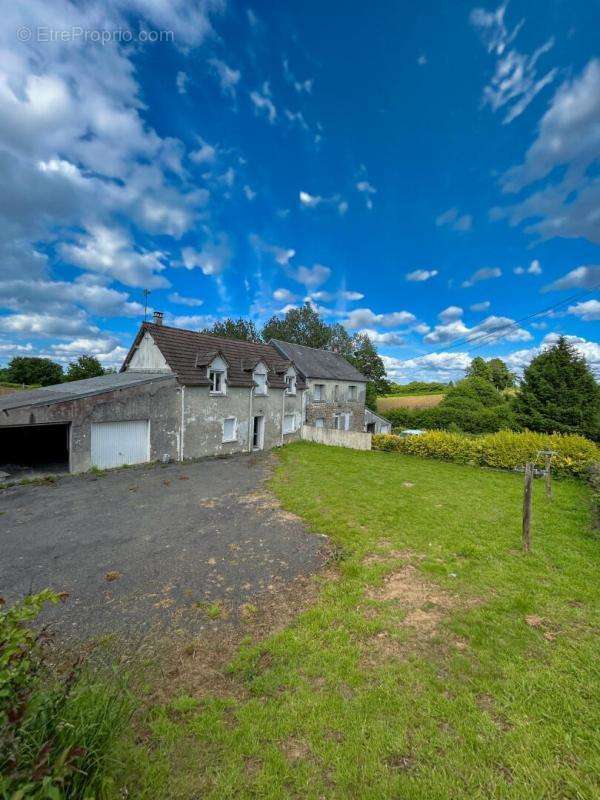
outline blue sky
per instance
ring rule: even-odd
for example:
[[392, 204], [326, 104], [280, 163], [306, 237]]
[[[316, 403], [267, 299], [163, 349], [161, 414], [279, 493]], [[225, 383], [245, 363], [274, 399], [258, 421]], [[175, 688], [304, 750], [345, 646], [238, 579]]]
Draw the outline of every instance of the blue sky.
[[250, 5], [222, 0], [78, 2], [25, 0], [8, 10], [0, 39], [0, 364], [17, 355], [46, 355], [65, 363], [85, 351], [97, 354], [106, 365], [118, 366], [143, 316], [143, 289], [150, 289], [149, 307], [165, 311], [167, 323], [196, 329], [224, 316], [250, 316], [258, 323], [308, 297], [328, 321], [341, 321], [351, 332], [367, 330], [384, 357], [390, 376], [400, 380], [457, 378], [473, 355], [502, 356], [517, 370], [560, 333], [565, 333], [599, 371], [600, 199], [600, 5], [588, 2], [512, 2], [500, 6], [465, 2], [254, 2]]

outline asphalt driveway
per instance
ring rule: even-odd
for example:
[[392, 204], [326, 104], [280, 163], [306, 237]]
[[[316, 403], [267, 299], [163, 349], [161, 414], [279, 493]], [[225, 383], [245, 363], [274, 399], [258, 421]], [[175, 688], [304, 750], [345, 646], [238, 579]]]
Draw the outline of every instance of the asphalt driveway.
[[64, 476], [52, 484], [16, 486], [0, 491], [0, 593], [8, 602], [48, 586], [69, 593], [69, 600], [48, 615], [60, 635], [79, 641], [110, 632], [137, 638], [153, 628], [200, 630], [224, 617], [231, 621], [249, 611], [260, 598], [299, 577], [319, 570], [326, 558], [326, 538], [309, 533], [301, 521], [280, 509], [263, 485], [271, 467], [269, 453], [203, 461], [189, 464], [154, 465], [111, 471], [100, 475]]

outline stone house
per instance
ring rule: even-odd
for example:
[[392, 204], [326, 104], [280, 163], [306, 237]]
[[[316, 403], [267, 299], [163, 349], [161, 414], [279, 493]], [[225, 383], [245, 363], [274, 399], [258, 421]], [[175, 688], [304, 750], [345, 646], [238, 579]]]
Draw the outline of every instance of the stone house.
[[269, 344], [273, 346], [282, 357], [291, 360], [308, 387], [304, 412], [304, 422], [310, 426], [356, 431], [365, 431], [365, 400], [367, 379], [343, 357], [335, 352], [322, 350], [272, 339]]

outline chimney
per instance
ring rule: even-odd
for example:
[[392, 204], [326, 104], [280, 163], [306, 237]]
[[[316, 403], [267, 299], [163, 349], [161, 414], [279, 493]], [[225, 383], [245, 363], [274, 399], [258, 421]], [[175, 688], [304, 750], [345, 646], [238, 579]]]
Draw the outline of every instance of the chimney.
[[159, 311], [154, 311], [153, 314], [153, 323], [158, 326], [162, 326], [163, 324], [163, 312]]

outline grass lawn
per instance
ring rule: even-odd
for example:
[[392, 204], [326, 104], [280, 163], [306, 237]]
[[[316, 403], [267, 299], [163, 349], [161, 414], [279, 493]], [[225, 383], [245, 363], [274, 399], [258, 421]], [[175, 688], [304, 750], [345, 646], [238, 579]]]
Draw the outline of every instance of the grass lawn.
[[127, 784], [130, 798], [353, 798], [413, 800], [591, 798], [600, 797], [600, 682], [598, 540], [589, 531], [588, 489], [573, 480], [556, 481], [554, 501], [547, 502], [541, 482], [535, 482], [532, 555], [520, 553], [522, 476], [384, 453], [358, 452], [301, 443], [284, 447], [271, 485], [285, 508], [304, 517], [313, 530], [329, 535], [335, 546], [337, 570], [323, 578], [320, 600], [285, 630], [258, 644], [244, 644], [229, 669], [235, 691], [205, 696], [179, 695], [148, 711], [138, 743], [131, 746]]

